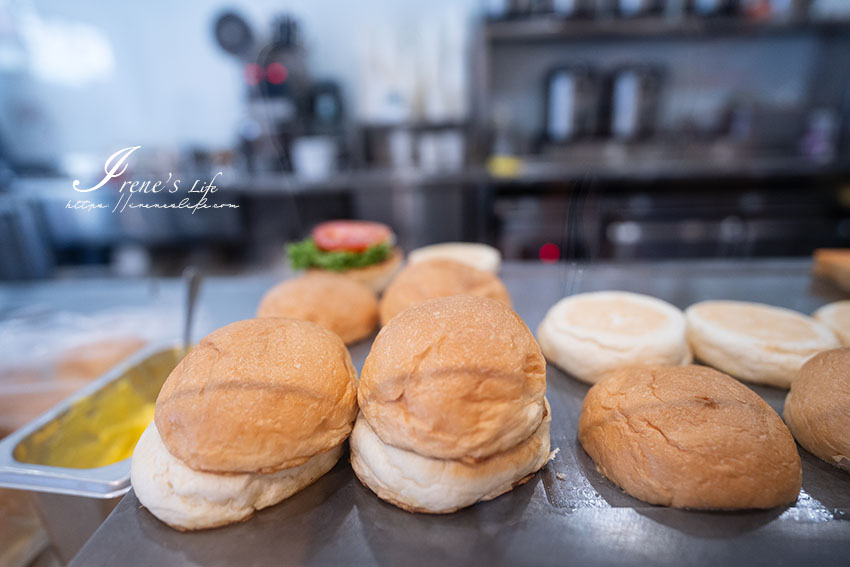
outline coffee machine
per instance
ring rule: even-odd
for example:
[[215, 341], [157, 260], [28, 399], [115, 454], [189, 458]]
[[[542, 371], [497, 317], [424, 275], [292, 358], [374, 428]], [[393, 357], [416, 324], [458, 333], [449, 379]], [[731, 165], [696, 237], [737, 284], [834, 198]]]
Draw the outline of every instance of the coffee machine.
[[329, 143], [336, 146], [330, 150], [338, 154], [342, 149], [343, 109], [341, 88], [334, 81], [314, 81], [306, 63], [306, 55], [297, 21], [290, 15], [280, 15], [273, 21], [270, 34], [263, 40], [258, 40], [246, 20], [236, 13], [229, 11], [219, 15], [214, 26], [214, 35], [219, 46], [235, 58], [242, 67], [242, 76], [246, 91], [246, 108], [239, 130], [240, 150], [247, 173], [270, 172], [291, 172], [296, 169], [293, 158], [293, 150], [301, 139], [318, 136], [329, 137]]

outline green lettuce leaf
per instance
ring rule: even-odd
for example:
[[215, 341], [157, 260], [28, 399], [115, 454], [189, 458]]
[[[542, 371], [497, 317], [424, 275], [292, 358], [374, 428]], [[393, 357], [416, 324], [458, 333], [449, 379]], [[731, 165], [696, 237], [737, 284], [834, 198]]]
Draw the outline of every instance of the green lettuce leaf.
[[360, 268], [379, 263], [387, 259], [392, 253], [392, 246], [388, 243], [383, 243], [372, 246], [362, 252], [340, 251], [323, 251], [316, 246], [311, 237], [301, 241], [287, 244], [286, 249], [292, 268], [297, 270], [311, 268], [319, 268], [331, 271], [340, 272], [355, 268]]

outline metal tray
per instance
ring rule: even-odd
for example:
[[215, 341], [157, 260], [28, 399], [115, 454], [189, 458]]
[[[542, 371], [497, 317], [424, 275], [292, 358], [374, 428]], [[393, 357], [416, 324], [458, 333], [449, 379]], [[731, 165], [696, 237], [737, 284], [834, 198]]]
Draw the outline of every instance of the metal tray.
[[72, 468], [49, 465], [51, 448], [60, 443], [67, 443], [63, 427], [71, 419], [85, 419], [86, 414], [97, 410], [98, 399], [125, 380], [144, 399], [154, 402], [163, 383], [182, 355], [182, 350], [175, 346], [160, 345], [143, 349], [102, 376], [25, 426], [0, 441], [0, 487], [92, 498], [109, 499], [124, 495], [130, 488], [130, 459], [125, 459], [106, 466], [91, 468]]
[[[649, 505], [630, 497], [598, 473], [576, 440], [577, 419], [587, 386], [548, 366], [548, 396], [552, 410], [552, 446], [561, 449], [556, 458], [526, 484], [494, 500], [443, 516], [410, 514], [380, 500], [354, 477], [346, 458], [311, 487], [239, 524], [196, 533], [178, 533], [155, 519], [130, 492], [72, 562], [72, 566], [127, 565], [213, 566], [248, 565], [527, 565], [747, 565], [849, 565], [850, 550], [850, 475], [800, 450], [803, 464], [803, 489], [795, 505], [770, 510], [729, 513], [684, 511]], [[681, 307], [708, 298], [748, 299], [781, 305], [807, 312], [839, 296], [811, 285], [808, 262], [745, 262], [725, 261], [560, 267], [523, 264], [506, 264], [502, 275], [523, 318], [534, 331], [548, 308], [564, 294], [605, 289], [624, 289], [659, 296]], [[780, 411], [786, 392], [766, 386], [753, 389]], [[369, 349], [368, 341], [353, 347], [352, 356], [359, 369]], [[225, 286], [231, 296], [238, 279]], [[243, 295], [246, 305], [260, 299]]]

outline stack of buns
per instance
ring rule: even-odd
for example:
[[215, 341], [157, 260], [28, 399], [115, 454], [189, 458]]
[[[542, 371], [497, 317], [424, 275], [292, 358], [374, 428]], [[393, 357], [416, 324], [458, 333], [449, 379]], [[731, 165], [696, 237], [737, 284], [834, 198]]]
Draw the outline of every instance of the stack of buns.
[[807, 450], [821, 459], [850, 472], [850, 347], [819, 353], [804, 364], [792, 384], [784, 405], [784, 418], [796, 440]]
[[214, 331], [189, 352], [168, 377], [157, 399], [154, 422], [146, 429], [137, 445], [131, 465], [131, 481], [139, 501], [162, 521], [180, 530], [211, 528], [246, 519], [256, 510], [275, 504], [304, 488], [331, 469], [342, 454], [342, 445], [350, 434], [357, 411], [356, 400], [356, 373], [347, 350], [338, 336], [313, 323], [290, 319], [264, 318], [236, 322]]
[[688, 338], [695, 355], [700, 361], [742, 380], [784, 388], [789, 387], [803, 363], [816, 353], [841, 346], [834, 334], [828, 327], [809, 317], [788, 309], [757, 303], [737, 301], [704, 301], [691, 306], [685, 311], [688, 328]]
[[351, 464], [358, 478], [382, 499], [410, 511], [446, 513], [495, 497], [526, 481], [549, 460], [549, 408], [545, 399], [546, 379], [545, 359], [529, 330], [518, 315], [498, 300], [472, 296], [454, 296], [421, 302], [395, 316], [377, 336], [362, 371], [358, 397], [360, 411], [351, 440]]
[[355, 343], [370, 336], [377, 325], [378, 319], [378, 304], [376, 295], [371, 289], [353, 279], [337, 273], [322, 271], [314, 271], [280, 283], [268, 291], [261, 300], [256, 317], [284, 317], [314, 322], [337, 334], [347, 344]]
[[439, 259], [430, 259], [410, 264], [395, 277], [385, 291], [379, 306], [381, 324], [386, 325], [394, 316], [412, 305], [429, 299], [463, 294], [493, 298], [510, 307], [511, 301], [507, 289], [499, 278], [492, 274], [453, 260]]
[[679, 508], [732, 510], [781, 506], [795, 501], [801, 487], [802, 468], [794, 441], [788, 429], [773, 409], [751, 390], [731, 377], [706, 367], [691, 366], [637, 366], [616, 371], [592, 387], [585, 398], [580, 416], [578, 436], [581, 444], [594, 461], [599, 471], [631, 495], [646, 502]]
[[672, 365], [689, 363], [692, 357], [686, 338], [685, 318], [678, 308], [661, 300], [645, 295], [620, 291], [603, 291], [578, 294], [562, 299], [549, 310], [537, 331], [538, 340], [546, 358], [569, 374], [585, 382], [596, 383], [609, 372], [634, 364], [663, 364]]
[[[621, 291], [582, 293], [563, 299], [550, 308], [537, 330], [540, 345], [511, 306], [510, 295], [497, 275], [501, 259], [498, 251], [484, 245], [449, 243], [413, 251], [409, 265], [392, 280], [379, 303], [374, 291], [357, 280], [380, 290], [402, 262], [397, 249], [380, 264], [339, 273], [312, 269], [267, 291], [254, 319], [237, 322], [213, 332], [185, 357], [168, 378], [157, 401], [155, 419], [139, 440], [132, 462], [131, 479], [139, 501], [165, 523], [182, 530], [204, 529], [239, 521], [298, 492], [331, 469], [341, 456], [345, 440], [351, 435], [351, 466], [362, 483], [385, 501], [412, 512], [447, 513], [500, 496], [530, 479], [550, 458], [550, 406], [546, 398], [546, 359], [591, 385], [582, 407], [577, 437], [601, 473], [635, 497], [654, 504], [693, 509], [769, 508], [794, 502], [800, 489], [802, 469], [792, 433], [805, 448], [828, 462], [850, 470], [850, 348], [822, 352], [850, 341], [850, 301], [824, 306], [811, 318], [789, 310], [750, 302], [704, 301], [684, 311], [653, 297]], [[725, 372], [739, 379], [790, 388], [784, 413], [788, 426], [760, 397]], [[346, 345], [369, 337], [379, 322], [383, 325], [366, 359], [359, 384]], [[690, 364], [694, 357], [718, 370]]]

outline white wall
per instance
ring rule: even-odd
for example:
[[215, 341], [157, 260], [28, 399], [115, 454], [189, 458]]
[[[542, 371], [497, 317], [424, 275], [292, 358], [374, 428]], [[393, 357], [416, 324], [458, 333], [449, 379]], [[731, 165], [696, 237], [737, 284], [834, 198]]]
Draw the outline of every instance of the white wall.
[[[192, 144], [214, 149], [231, 147], [243, 107], [244, 91], [240, 66], [215, 45], [212, 33], [213, 18], [223, 9], [234, 9], [249, 19], [255, 32], [267, 36], [273, 16], [289, 11], [298, 18], [309, 54], [309, 66], [316, 77], [341, 79], [349, 104], [357, 104], [358, 42], [378, 30], [397, 30], [399, 38], [413, 38], [422, 21], [448, 11], [464, 19], [474, 12], [478, 0], [359, 0], [309, 0], [229, 2], [218, 0], [151, 0], [143, 2], [69, 2], [65, 0], [35, 0], [25, 3], [0, 0], [0, 130], [14, 141], [13, 146], [17, 155], [30, 156], [76, 153], [100, 155], [131, 144], [170, 150]], [[87, 24], [104, 36], [113, 53], [113, 69], [109, 74], [82, 85], [68, 85], [24, 71], [2, 67], [2, 48], [11, 42], [25, 45], [23, 26], [34, 18], [43, 23]], [[4, 30], [4, 21], [13, 23]]]

